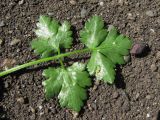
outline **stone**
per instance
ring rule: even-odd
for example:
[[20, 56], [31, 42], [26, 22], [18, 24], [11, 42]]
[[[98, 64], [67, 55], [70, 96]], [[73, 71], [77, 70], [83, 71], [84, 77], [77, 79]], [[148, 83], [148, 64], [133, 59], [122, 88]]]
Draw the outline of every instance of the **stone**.
[[148, 49], [148, 44], [144, 43], [138, 43], [134, 44], [130, 51], [131, 55], [142, 55], [144, 52], [145, 51]]
[[20, 5], [24, 4], [24, 0], [21, 0], [17, 3]]
[[99, 4], [100, 6], [104, 6], [104, 2], [102, 1], [100, 1]]
[[4, 21], [0, 21], [0, 27], [6, 26], [5, 25]]
[[18, 44], [20, 41], [19, 39], [14, 38], [10, 43], [11, 46]]
[[76, 119], [78, 117], [79, 113], [78, 112], [72, 111], [73, 119]]
[[159, 59], [160, 59], [160, 52], [159, 50], [156, 54], [156, 58]]
[[138, 92], [135, 97], [136, 101], [139, 97], [140, 95]]
[[114, 92], [112, 96], [114, 100], [115, 99], [119, 97], [119, 96], [118, 92]]
[[4, 82], [4, 87], [7, 88], [9, 87], [9, 85], [7, 81]]
[[25, 101], [23, 97], [19, 97], [21, 98], [17, 98], [17, 102], [22, 103], [22, 105]]
[[108, 25], [108, 31], [109, 31], [115, 26], [112, 25]]
[[150, 17], [153, 17], [154, 15], [153, 11], [149, 10], [147, 12], [146, 10], [146, 15]]
[[2, 45], [3, 41], [4, 40], [0, 39], [0, 45]]
[[147, 95], [146, 98], [146, 99], [150, 100], [151, 99], [151, 95]]
[[127, 15], [127, 19], [134, 20], [135, 20], [136, 17], [131, 13], [128, 13]]
[[31, 112], [34, 113], [35, 113], [35, 109], [33, 107], [29, 106]]
[[81, 17], [84, 18], [85, 18], [87, 11], [86, 9], [82, 8], [81, 13]]
[[155, 64], [152, 64], [150, 68], [152, 72], [156, 72], [158, 68]]
[[77, 2], [74, 0], [70, 0], [69, 2], [71, 3], [69, 4], [76, 5]]
[[130, 62], [131, 59], [130, 55], [126, 55], [128, 56], [124, 56], [124, 60], [126, 63]]

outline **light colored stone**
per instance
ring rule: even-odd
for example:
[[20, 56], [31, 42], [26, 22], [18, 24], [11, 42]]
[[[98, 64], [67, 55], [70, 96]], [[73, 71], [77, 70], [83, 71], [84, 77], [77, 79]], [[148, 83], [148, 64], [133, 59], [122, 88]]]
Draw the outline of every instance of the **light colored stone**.
[[87, 11], [86, 9], [82, 8], [81, 13], [81, 17], [84, 18], [85, 18]]
[[146, 15], [150, 17], [153, 17], [154, 15], [153, 11], [149, 10], [147, 12], [146, 10]]
[[102, 1], [100, 1], [99, 4], [100, 6], [104, 6], [104, 2]]
[[146, 98], [146, 99], [150, 100], [148, 99], [151, 99], [151, 95], [147, 95]]
[[124, 56], [124, 60], [127, 64], [129, 62], [131, 58], [129, 54], [128, 56]]
[[71, 3], [69, 4], [76, 5], [77, 2], [74, 0], [70, 0], [69, 2]]
[[156, 58], [159, 59], [160, 59], [160, 52], [159, 50], [156, 54]]
[[152, 72], [156, 72], [157, 70], [157, 66], [154, 64], [152, 64], [151, 67], [150, 67]]
[[4, 40], [0, 39], [0, 45], [4, 42], [2, 41]]
[[10, 43], [11, 46], [15, 45], [20, 42], [20, 40], [15, 38], [10, 42]]
[[17, 3], [20, 5], [24, 4], [24, 0], [21, 0]]
[[4, 21], [0, 21], [0, 27], [6, 26], [5, 25]]
[[24, 99], [23, 97], [19, 97], [21, 98], [17, 98], [17, 102], [22, 103], [23, 104], [25, 100]]

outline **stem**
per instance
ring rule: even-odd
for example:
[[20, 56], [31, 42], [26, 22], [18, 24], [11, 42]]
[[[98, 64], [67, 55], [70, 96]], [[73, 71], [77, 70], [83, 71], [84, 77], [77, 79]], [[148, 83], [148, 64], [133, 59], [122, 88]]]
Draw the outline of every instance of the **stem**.
[[3, 76], [14, 72], [28, 67], [31, 66], [39, 64], [45, 62], [49, 61], [54, 60], [65, 57], [75, 54], [87, 52], [90, 52], [92, 50], [88, 48], [85, 49], [80, 50], [76, 50], [72, 52], [65, 53], [51, 57], [44, 58], [37, 60], [26, 63], [12, 68], [2, 72], [0, 72], [0, 77], [2, 77]]
[[[63, 63], [62, 58], [59, 58], [60, 63], [62, 68], [64, 68], [64, 64]], [[60, 53], [60, 49], [58, 47], [58, 55], [62, 54]]]

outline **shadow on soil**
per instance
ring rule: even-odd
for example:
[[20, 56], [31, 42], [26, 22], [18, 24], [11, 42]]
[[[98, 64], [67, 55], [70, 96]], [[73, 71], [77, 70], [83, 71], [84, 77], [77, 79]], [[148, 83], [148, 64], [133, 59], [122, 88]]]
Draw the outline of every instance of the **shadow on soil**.
[[157, 120], [160, 120], [160, 111], [159, 111], [157, 116]]
[[118, 88], [125, 89], [126, 87], [126, 83], [124, 82], [124, 78], [121, 73], [122, 72], [122, 68], [121, 70], [120, 66], [117, 66], [116, 69], [117, 69], [116, 73], [115, 82], [115, 86]]

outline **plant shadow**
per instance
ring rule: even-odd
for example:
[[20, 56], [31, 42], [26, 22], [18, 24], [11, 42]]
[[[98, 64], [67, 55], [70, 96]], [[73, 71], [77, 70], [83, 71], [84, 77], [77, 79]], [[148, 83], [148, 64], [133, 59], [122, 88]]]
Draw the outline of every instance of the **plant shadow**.
[[126, 83], [124, 82], [124, 78], [122, 74], [121, 75], [122, 71], [122, 70], [118, 64], [116, 68], [117, 69], [115, 79], [115, 84], [116, 88], [121, 89], [125, 89], [126, 87]]
[[158, 111], [157, 118], [157, 120], [160, 120], [160, 111]]
[[0, 120], [9, 120], [11, 119], [7, 118], [6, 114], [6, 110], [5, 112], [2, 106], [0, 106]]

